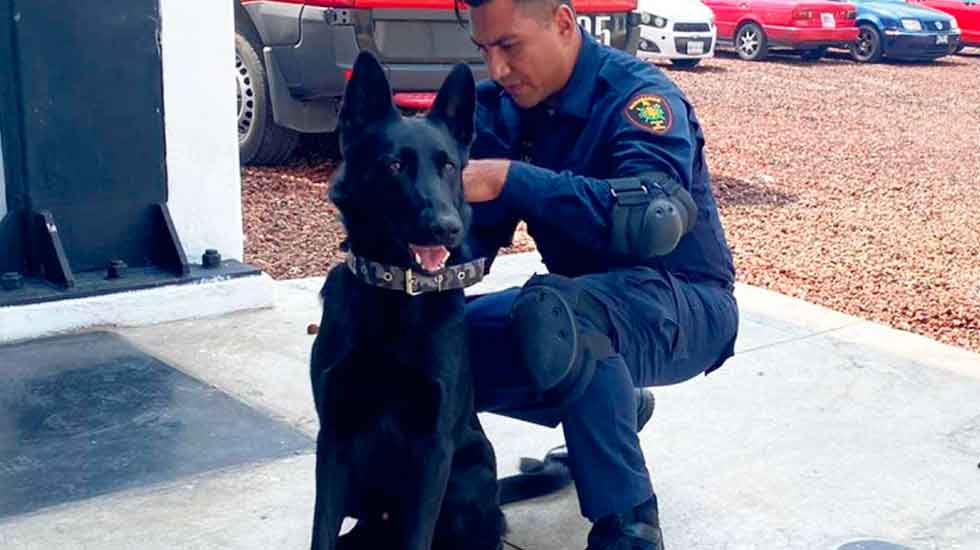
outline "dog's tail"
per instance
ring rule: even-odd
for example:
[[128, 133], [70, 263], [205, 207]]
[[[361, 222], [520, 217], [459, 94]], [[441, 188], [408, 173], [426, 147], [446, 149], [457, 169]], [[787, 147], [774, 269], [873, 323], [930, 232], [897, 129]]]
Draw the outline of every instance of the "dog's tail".
[[504, 505], [539, 497], [558, 492], [572, 483], [572, 477], [568, 462], [567, 453], [562, 446], [550, 450], [543, 459], [521, 458], [519, 467], [521, 473], [505, 477], [498, 480], [500, 505]]

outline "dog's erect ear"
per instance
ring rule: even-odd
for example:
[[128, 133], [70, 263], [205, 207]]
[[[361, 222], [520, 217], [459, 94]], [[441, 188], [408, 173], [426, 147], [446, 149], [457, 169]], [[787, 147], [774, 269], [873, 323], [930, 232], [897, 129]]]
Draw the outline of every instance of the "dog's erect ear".
[[472, 142], [474, 134], [475, 89], [473, 74], [468, 65], [460, 64], [454, 67], [440, 89], [428, 117], [432, 120], [437, 120], [447, 125], [454, 138], [468, 148]]
[[356, 59], [350, 80], [347, 84], [342, 108], [340, 114], [340, 129], [342, 138], [346, 135], [348, 140], [359, 130], [397, 113], [393, 104], [391, 90], [384, 71], [376, 57], [368, 51], [362, 51]]

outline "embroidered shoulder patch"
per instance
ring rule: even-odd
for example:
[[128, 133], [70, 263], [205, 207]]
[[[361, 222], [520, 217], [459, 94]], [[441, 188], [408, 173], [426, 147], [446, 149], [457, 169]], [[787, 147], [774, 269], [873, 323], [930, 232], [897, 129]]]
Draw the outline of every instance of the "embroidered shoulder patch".
[[625, 109], [625, 116], [634, 125], [657, 134], [664, 134], [669, 131], [673, 123], [672, 116], [668, 101], [660, 95], [640, 94], [629, 100]]

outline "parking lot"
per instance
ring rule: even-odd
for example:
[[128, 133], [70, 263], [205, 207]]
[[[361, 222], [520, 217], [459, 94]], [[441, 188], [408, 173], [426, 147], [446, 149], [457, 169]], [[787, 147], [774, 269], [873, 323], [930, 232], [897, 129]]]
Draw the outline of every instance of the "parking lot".
[[[724, 52], [690, 71], [670, 70], [669, 74], [692, 99], [706, 135], [708, 160], [740, 280], [980, 352], [980, 134], [980, 50], [970, 48], [962, 54], [923, 64], [897, 63], [858, 65], [837, 52], [814, 64], [788, 56], [761, 63], [743, 62]], [[343, 235], [334, 210], [324, 199], [334, 161], [312, 141], [289, 167], [244, 169], [243, 202], [246, 236], [246, 260], [280, 279], [322, 274], [343, 255], [337, 248]], [[515, 249], [526, 249], [530, 243], [519, 237]]]

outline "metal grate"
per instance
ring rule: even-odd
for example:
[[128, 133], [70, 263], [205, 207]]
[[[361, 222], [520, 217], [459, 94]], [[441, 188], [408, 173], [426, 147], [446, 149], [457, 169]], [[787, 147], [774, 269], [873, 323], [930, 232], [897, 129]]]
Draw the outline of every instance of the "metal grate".
[[674, 27], [674, 31], [679, 32], [709, 32], [710, 28], [709, 24], [705, 23], [675, 23]]

